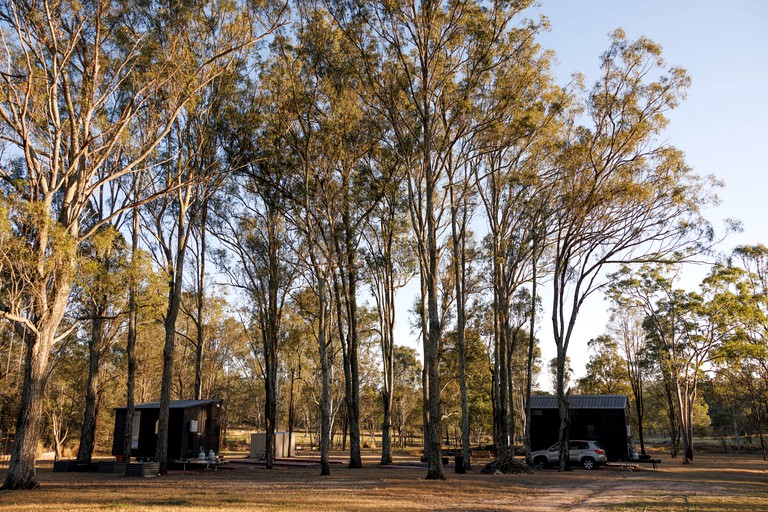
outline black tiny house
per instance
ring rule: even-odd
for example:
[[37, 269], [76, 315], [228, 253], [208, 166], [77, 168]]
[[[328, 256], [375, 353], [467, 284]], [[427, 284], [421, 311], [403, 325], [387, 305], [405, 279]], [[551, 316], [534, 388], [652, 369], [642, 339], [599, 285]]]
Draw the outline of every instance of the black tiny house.
[[[631, 440], [630, 436], [628, 400], [626, 395], [574, 395], [569, 397], [570, 422], [568, 439], [598, 441], [605, 449], [609, 461], [628, 460], [631, 456], [629, 450]], [[556, 396], [534, 395], [531, 399], [531, 426], [530, 431], [532, 451], [545, 449], [558, 441], [559, 416]]]
[[[219, 422], [222, 399], [211, 399], [207, 400], [181, 400], [171, 401], [170, 406], [168, 449], [168, 460], [196, 458], [201, 448], [207, 451], [213, 449], [218, 455], [219, 449]], [[157, 425], [159, 414], [159, 401], [135, 405], [135, 410], [132, 433], [132, 457], [154, 458], [156, 453]], [[122, 456], [126, 414], [126, 407], [115, 408], [115, 422], [112, 455]]]

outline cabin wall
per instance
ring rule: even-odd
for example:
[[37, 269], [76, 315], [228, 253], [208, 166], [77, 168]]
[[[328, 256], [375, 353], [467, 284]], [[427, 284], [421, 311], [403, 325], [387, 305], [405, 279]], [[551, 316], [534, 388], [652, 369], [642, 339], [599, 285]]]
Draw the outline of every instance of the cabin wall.
[[[207, 453], [212, 449], [218, 454], [220, 441], [219, 417], [221, 408], [219, 404], [215, 403], [184, 407], [171, 407], [169, 421], [168, 454], [169, 460], [196, 458], [201, 448]], [[154, 458], [156, 454], [156, 431], [159, 414], [159, 408], [141, 408], [136, 410], [136, 414], [140, 414], [137, 445], [133, 448], [131, 453], [132, 457]], [[125, 408], [115, 409], [115, 420], [112, 451], [112, 455], [122, 455], [122, 450], [126, 412]], [[193, 422], [197, 422], [196, 431], [192, 432]]]

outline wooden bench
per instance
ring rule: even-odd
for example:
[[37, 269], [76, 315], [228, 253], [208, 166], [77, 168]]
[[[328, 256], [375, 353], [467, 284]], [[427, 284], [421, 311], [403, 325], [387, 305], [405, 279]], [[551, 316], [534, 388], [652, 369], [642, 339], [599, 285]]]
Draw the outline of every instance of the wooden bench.
[[611, 468], [615, 468], [623, 470], [627, 470], [631, 471], [638, 468], [638, 464], [634, 461], [619, 461], [615, 462], [609, 462], [605, 464], [606, 467]]
[[631, 462], [636, 463], [640, 463], [651, 464], [653, 465], [653, 469], [656, 470], [658, 464], [661, 464], [662, 460], [661, 458], [639, 458]]
[[490, 460], [494, 458], [494, 456], [490, 450], [471, 450], [471, 456], [473, 460], [482, 459], [486, 460]]

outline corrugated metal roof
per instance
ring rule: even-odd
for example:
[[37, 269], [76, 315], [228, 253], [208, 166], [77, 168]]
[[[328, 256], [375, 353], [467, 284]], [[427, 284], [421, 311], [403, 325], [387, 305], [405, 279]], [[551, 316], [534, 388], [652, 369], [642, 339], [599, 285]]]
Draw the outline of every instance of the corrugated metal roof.
[[[207, 400], [174, 400], [170, 401], [170, 409], [185, 409], [213, 403], [221, 403], [222, 399], [209, 399]], [[149, 402], [135, 405], [135, 409], [159, 409], [159, 402]], [[119, 407], [115, 409], [126, 409], [126, 407]]]
[[[570, 398], [570, 409], [625, 409], [627, 405], [628, 400], [626, 395], [572, 395]], [[531, 398], [531, 409], [557, 409], [557, 397], [546, 395], [533, 395]]]

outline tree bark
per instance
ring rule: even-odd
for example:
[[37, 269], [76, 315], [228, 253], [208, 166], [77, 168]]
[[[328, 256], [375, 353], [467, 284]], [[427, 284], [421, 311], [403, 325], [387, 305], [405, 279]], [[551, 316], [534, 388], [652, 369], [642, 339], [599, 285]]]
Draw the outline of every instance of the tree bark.
[[[41, 278], [37, 284], [44, 288], [39, 292], [46, 297], [33, 298], [32, 309], [37, 332], [30, 331], [25, 323], [13, 322], [14, 329], [25, 345], [24, 373], [21, 396], [16, 424], [16, 432], [7, 474], [1, 489], [13, 490], [32, 489], [39, 485], [35, 470], [36, 453], [40, 432], [45, 388], [49, 374], [49, 361], [51, 350], [55, 342], [56, 332], [64, 316], [71, 286], [70, 269], [66, 263], [61, 268]], [[43, 233], [39, 239], [47, 242], [47, 234]], [[46, 247], [35, 247], [41, 253], [45, 253]], [[74, 254], [70, 254], [70, 262], [74, 260]], [[76, 223], [72, 231], [77, 232]]]
[[560, 444], [559, 449], [559, 471], [565, 471], [570, 469], [569, 450], [569, 428], [570, 420], [569, 397], [564, 388], [565, 356], [558, 347], [557, 366], [557, 390], [559, 417], [560, 419], [558, 440]]
[[135, 412], [135, 387], [136, 361], [135, 350], [137, 335], [138, 313], [138, 288], [137, 277], [135, 273], [138, 254], [139, 228], [139, 215], [138, 208], [133, 209], [131, 240], [131, 259], [134, 270], [129, 288], [128, 312], [128, 328], [126, 346], [127, 366], [126, 389], [126, 416], [124, 429], [123, 452], [123, 458], [124, 462], [130, 462], [132, 449], [131, 447], [133, 427], [133, 419]]
[[89, 339], [89, 368], [86, 391], [85, 407], [77, 458], [78, 463], [90, 464], [95, 444], [95, 434], [98, 411], [97, 406], [100, 383], [99, 375], [101, 348], [103, 333], [103, 316], [106, 310], [106, 297], [101, 297], [98, 303], [92, 307], [92, 324], [91, 335]]
[[318, 332], [319, 354], [321, 362], [322, 384], [322, 395], [320, 407], [321, 417], [321, 476], [326, 476], [330, 475], [330, 467], [328, 455], [330, 447], [330, 398], [330, 371], [327, 351], [326, 328], [326, 299], [325, 282], [323, 276], [318, 276], [318, 298], [319, 302], [318, 321]]
[[277, 425], [278, 387], [277, 371], [278, 367], [278, 344], [281, 309], [279, 304], [280, 266], [278, 251], [278, 240], [275, 222], [277, 211], [273, 210], [267, 214], [269, 219], [267, 228], [268, 242], [268, 278], [266, 303], [262, 305], [262, 332], [265, 366], [265, 384], [266, 400], [265, 405], [266, 427], [266, 465], [269, 470], [273, 468], [275, 453], [275, 433]]
[[[431, 155], [426, 154], [426, 205], [427, 231], [426, 235], [428, 263], [427, 268], [427, 308], [428, 330], [424, 351], [425, 365], [427, 369], [429, 387], [428, 392], [428, 408], [429, 416], [427, 424], [427, 443], [428, 447], [427, 458], [428, 469], [426, 479], [445, 479], [442, 464], [440, 435], [441, 431], [441, 413], [439, 375], [440, 343], [442, 334], [438, 306], [439, 288], [439, 270], [436, 223], [435, 218], [435, 180], [436, 176], [431, 163]], [[425, 148], [431, 151], [432, 145], [430, 140], [425, 140]]]
[[176, 323], [180, 309], [182, 296], [183, 272], [186, 248], [186, 225], [183, 221], [184, 212], [182, 212], [179, 219], [177, 250], [173, 262], [170, 257], [168, 263], [171, 267], [168, 272], [169, 280], [168, 304], [164, 321], [165, 336], [164, 341], [161, 389], [159, 404], [159, 410], [156, 451], [156, 460], [159, 464], [159, 471], [161, 475], [166, 475], [168, 470], [168, 446], [170, 411], [171, 392], [175, 346]]
[[381, 334], [381, 344], [383, 375], [383, 383], [381, 394], [383, 414], [382, 429], [382, 440], [381, 465], [387, 465], [392, 463], [392, 415], [394, 380], [394, 342], [393, 338], [394, 320], [394, 282], [393, 277], [394, 273], [391, 246], [392, 242], [390, 234], [384, 234], [383, 263], [379, 269], [381, 276], [377, 285], [376, 296], [379, 313], [379, 322]]
[[465, 471], [471, 469], [470, 456], [469, 421], [466, 374], [466, 349], [465, 332], [466, 314], [465, 310], [466, 276], [465, 226], [463, 222], [460, 231], [459, 227], [457, 199], [454, 194], [454, 184], [451, 184], [450, 190], [451, 200], [451, 220], [456, 302], [457, 326], [457, 343], [459, 363], [459, 375], [461, 410], [461, 437], [463, 460], [463, 467]]
[[51, 341], [42, 338], [38, 338], [30, 334], [25, 338], [26, 348], [26, 356], [23, 385], [19, 411], [16, 424], [16, 432], [8, 471], [2, 489], [15, 490], [36, 488], [39, 484], [37, 479], [35, 465], [37, 445], [40, 433], [44, 390], [48, 374], [47, 370]]
[[208, 209], [209, 203], [207, 197], [203, 202], [200, 220], [200, 237], [199, 264], [197, 279], [196, 314], [196, 318], [195, 322], [196, 328], [195, 378], [194, 393], [196, 400], [202, 400], [202, 365], [205, 336], [204, 314], [205, 308], [205, 275], [207, 243], [206, 237]]
[[663, 378], [664, 382], [665, 395], [667, 400], [667, 418], [669, 422], [670, 434], [670, 456], [675, 459], [678, 456], [680, 428], [678, 422], [678, 415], [673, 397], [674, 393], [672, 389], [672, 385], [665, 371], [665, 374]]
[[350, 441], [350, 459], [349, 468], [362, 468], [360, 432], [360, 419], [359, 346], [357, 320], [357, 281], [358, 277], [354, 229], [348, 211], [344, 211], [343, 219], [345, 230], [345, 246], [347, 259], [348, 285], [345, 300], [347, 305], [348, 329], [347, 342], [349, 347], [347, 351], [350, 381], [350, 395], [347, 401], [347, 411], [349, 423]]
[[528, 354], [526, 368], [526, 388], [525, 415], [526, 419], [525, 424], [525, 449], [526, 461], [532, 465], [530, 436], [531, 414], [531, 404], [534, 348], [535, 344], [536, 307], [537, 287], [538, 283], [537, 278], [537, 239], [535, 234], [534, 236], [532, 252], [533, 256], [532, 267], [531, 301], [530, 310], [530, 322], [528, 342]]

